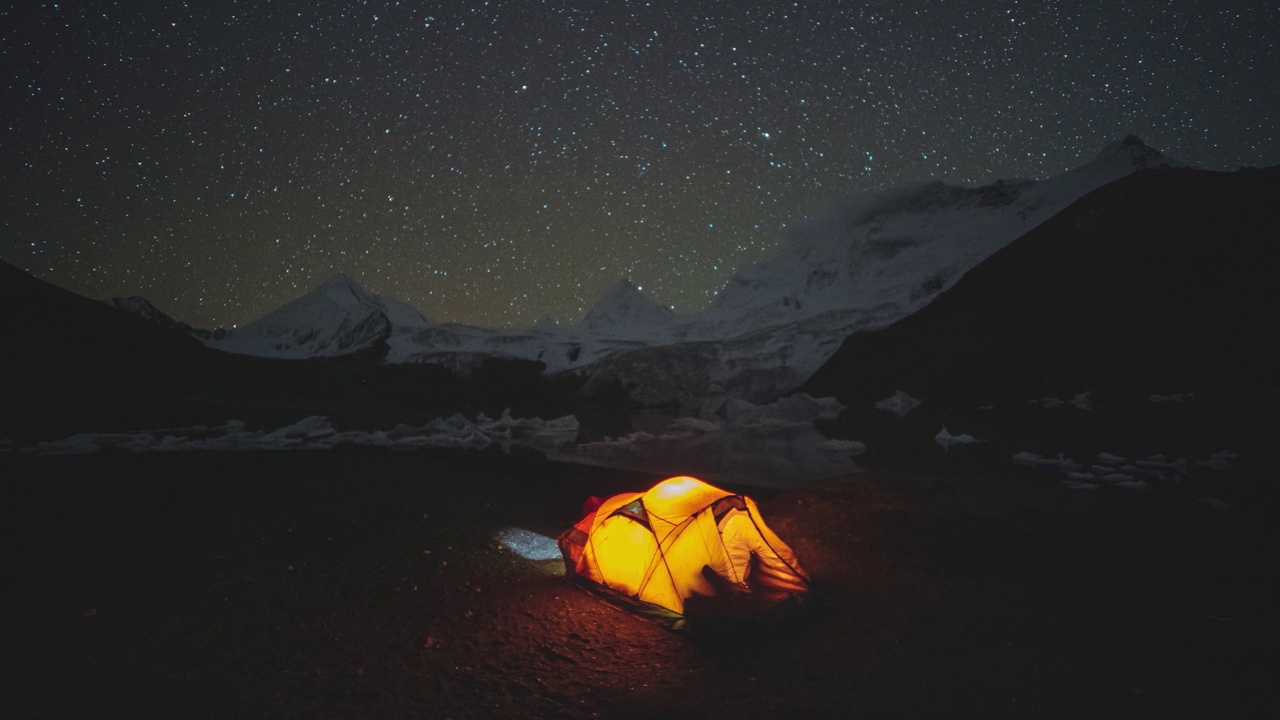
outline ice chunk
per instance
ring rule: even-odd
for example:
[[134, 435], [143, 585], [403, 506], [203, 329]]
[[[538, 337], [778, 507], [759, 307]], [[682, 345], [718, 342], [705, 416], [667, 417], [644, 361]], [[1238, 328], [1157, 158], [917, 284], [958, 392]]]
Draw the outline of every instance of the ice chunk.
[[331, 436], [336, 434], [328, 418], [323, 416], [309, 416], [297, 422], [277, 429], [273, 434], [280, 438], [306, 440], [314, 440]]
[[1096, 458], [1099, 463], [1110, 465], [1119, 465], [1126, 462], [1126, 458], [1105, 452], [1101, 452], [1097, 454]]
[[348, 431], [337, 433], [333, 438], [335, 443], [340, 444], [350, 444], [360, 446], [370, 446], [374, 444], [370, 433], [359, 431]]
[[911, 397], [901, 390], [897, 390], [893, 395], [880, 401], [875, 404], [876, 408], [891, 412], [900, 418], [906, 416], [909, 412], [922, 404], [920, 400]]
[[804, 393], [798, 393], [764, 405], [756, 405], [746, 401], [732, 398], [728, 399], [725, 406], [729, 424], [741, 426], [752, 426], [806, 424], [812, 423], [818, 419], [835, 419], [845, 407], [835, 397], [814, 398]]
[[702, 433], [717, 432], [722, 430], [722, 424], [698, 418], [688, 417], [672, 419], [671, 424], [676, 427], [691, 430]]
[[419, 447], [484, 448], [497, 438], [510, 436], [510, 428], [519, 428], [528, 435], [515, 442], [537, 447], [561, 445], [576, 438], [579, 424], [575, 416], [569, 415], [545, 422], [538, 418], [513, 420], [507, 411], [500, 420], [494, 421], [480, 416], [484, 426], [470, 422], [462, 414], [435, 420], [420, 428], [398, 423], [392, 430], [369, 433], [358, 431], [337, 432], [325, 416], [311, 416], [269, 432], [247, 431], [243, 421], [231, 420], [226, 425], [213, 428], [197, 426], [160, 432], [106, 433], [98, 434], [82, 433], [59, 440], [39, 443], [33, 451], [43, 454], [76, 454], [93, 452], [102, 447], [113, 447], [133, 452], [167, 452], [201, 450], [249, 450], [331, 449], [341, 443], [398, 449], [413, 449]]
[[846, 453], [852, 456], [859, 455], [865, 452], [866, 448], [865, 444], [857, 441], [850, 440], [828, 439], [821, 445], [825, 449], [832, 450], [838, 452]]
[[1047, 460], [1038, 454], [1025, 451], [1021, 451], [1013, 456], [1013, 462], [1016, 464], [1030, 466], [1043, 466]]
[[643, 431], [637, 431], [627, 435], [614, 438], [607, 436], [602, 440], [589, 443], [584, 443], [577, 446], [578, 451], [589, 451], [609, 448], [628, 447], [634, 446], [639, 443], [654, 440], [655, 436], [653, 434]]
[[36, 453], [43, 455], [56, 455], [85, 454], [95, 452], [101, 448], [96, 442], [97, 436], [92, 433], [79, 433], [59, 440], [36, 443]]
[[1038, 454], [1022, 451], [1013, 456], [1013, 460], [1015, 464], [1053, 468], [1065, 473], [1080, 471], [1082, 467], [1070, 458], [1059, 452], [1056, 458], [1046, 458]]
[[1181, 457], [1171, 462], [1164, 461], [1164, 455], [1158, 455], [1151, 458], [1146, 458], [1135, 461], [1135, 465], [1142, 470], [1166, 471], [1181, 475], [1187, 473], [1187, 460]]
[[1231, 462], [1239, 458], [1238, 454], [1230, 450], [1222, 450], [1211, 454], [1209, 461], [1198, 461], [1196, 464], [1210, 469], [1219, 471], [1231, 468]]
[[947, 449], [953, 445], [962, 444], [971, 444], [977, 440], [971, 435], [966, 433], [958, 436], [952, 435], [944, 424], [941, 430], [934, 438], [937, 443]]
[[566, 415], [542, 423], [540, 429], [549, 432], [577, 432], [580, 426], [578, 419], [573, 415]]

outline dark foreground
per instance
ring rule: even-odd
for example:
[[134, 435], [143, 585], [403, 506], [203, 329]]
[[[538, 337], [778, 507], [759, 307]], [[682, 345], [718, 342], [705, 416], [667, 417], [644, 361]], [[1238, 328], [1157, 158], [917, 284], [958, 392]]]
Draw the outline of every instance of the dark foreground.
[[1277, 642], [1277, 551], [1268, 533], [1271, 508], [1241, 507], [1220, 511], [1176, 494], [1071, 493], [1048, 476], [990, 478], [854, 476], [762, 499], [765, 517], [819, 580], [836, 607], [786, 625], [715, 634], [676, 635], [609, 607], [564, 583], [558, 562], [531, 562], [495, 546], [493, 532], [512, 525], [551, 535], [574, 522], [584, 496], [645, 487], [656, 478], [486, 453], [296, 452], [0, 458], [5, 487], [4, 651], [10, 671], [0, 676], [0, 713], [5, 717], [281, 718], [648, 717], [1262, 717], [1276, 714]]

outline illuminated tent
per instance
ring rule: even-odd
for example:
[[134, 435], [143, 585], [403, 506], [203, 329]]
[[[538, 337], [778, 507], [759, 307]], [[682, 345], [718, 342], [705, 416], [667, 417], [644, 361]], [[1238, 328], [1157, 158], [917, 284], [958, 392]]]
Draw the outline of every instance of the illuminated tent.
[[747, 496], [725, 491], [692, 477], [672, 477], [643, 493], [625, 493], [611, 497], [558, 538], [568, 577], [591, 590], [642, 615], [681, 628], [687, 616], [762, 613], [809, 591], [809, 579], [791, 549], [765, 525], [755, 502]]

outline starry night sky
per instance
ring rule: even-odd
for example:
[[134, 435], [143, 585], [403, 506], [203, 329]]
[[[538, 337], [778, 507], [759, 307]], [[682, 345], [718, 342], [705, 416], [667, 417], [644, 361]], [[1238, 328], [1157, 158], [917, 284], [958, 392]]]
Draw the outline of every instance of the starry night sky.
[[0, 11], [0, 97], [6, 130], [0, 144], [1, 257], [51, 282], [92, 297], [140, 294], [181, 320], [203, 328], [246, 323], [342, 271], [377, 293], [408, 301], [434, 320], [524, 327], [545, 316], [572, 323], [621, 276], [683, 314], [703, 309], [736, 269], [766, 256], [793, 224], [839, 198], [926, 178], [969, 184], [1002, 177], [1047, 177], [1090, 159], [1103, 145], [1131, 132], [1172, 157], [1213, 169], [1280, 164], [1280, 11], [1275, 1], [1051, 2], [920, 0], [913, 2], [574, 2], [145, 1], [35, 2]]

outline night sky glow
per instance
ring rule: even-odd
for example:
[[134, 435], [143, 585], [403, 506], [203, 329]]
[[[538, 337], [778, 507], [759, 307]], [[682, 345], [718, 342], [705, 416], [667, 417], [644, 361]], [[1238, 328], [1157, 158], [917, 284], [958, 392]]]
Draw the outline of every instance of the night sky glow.
[[544, 316], [575, 322], [606, 288], [624, 276], [682, 314], [704, 309], [737, 268], [762, 258], [785, 237], [785, 227], [839, 198], [925, 178], [970, 183], [1001, 177], [1046, 177], [1088, 160], [1101, 147], [1131, 131], [1170, 156], [1215, 170], [1280, 163], [1280, 4], [1255, 0], [1090, 3], [932, 0], [909, 2], [570, 2], [146, 1], [22, 3], [0, 12], [2, 257], [40, 277], [91, 297], [140, 294], [181, 320], [203, 327], [244, 324], [342, 271], [377, 293], [408, 301], [433, 320], [525, 327]]

